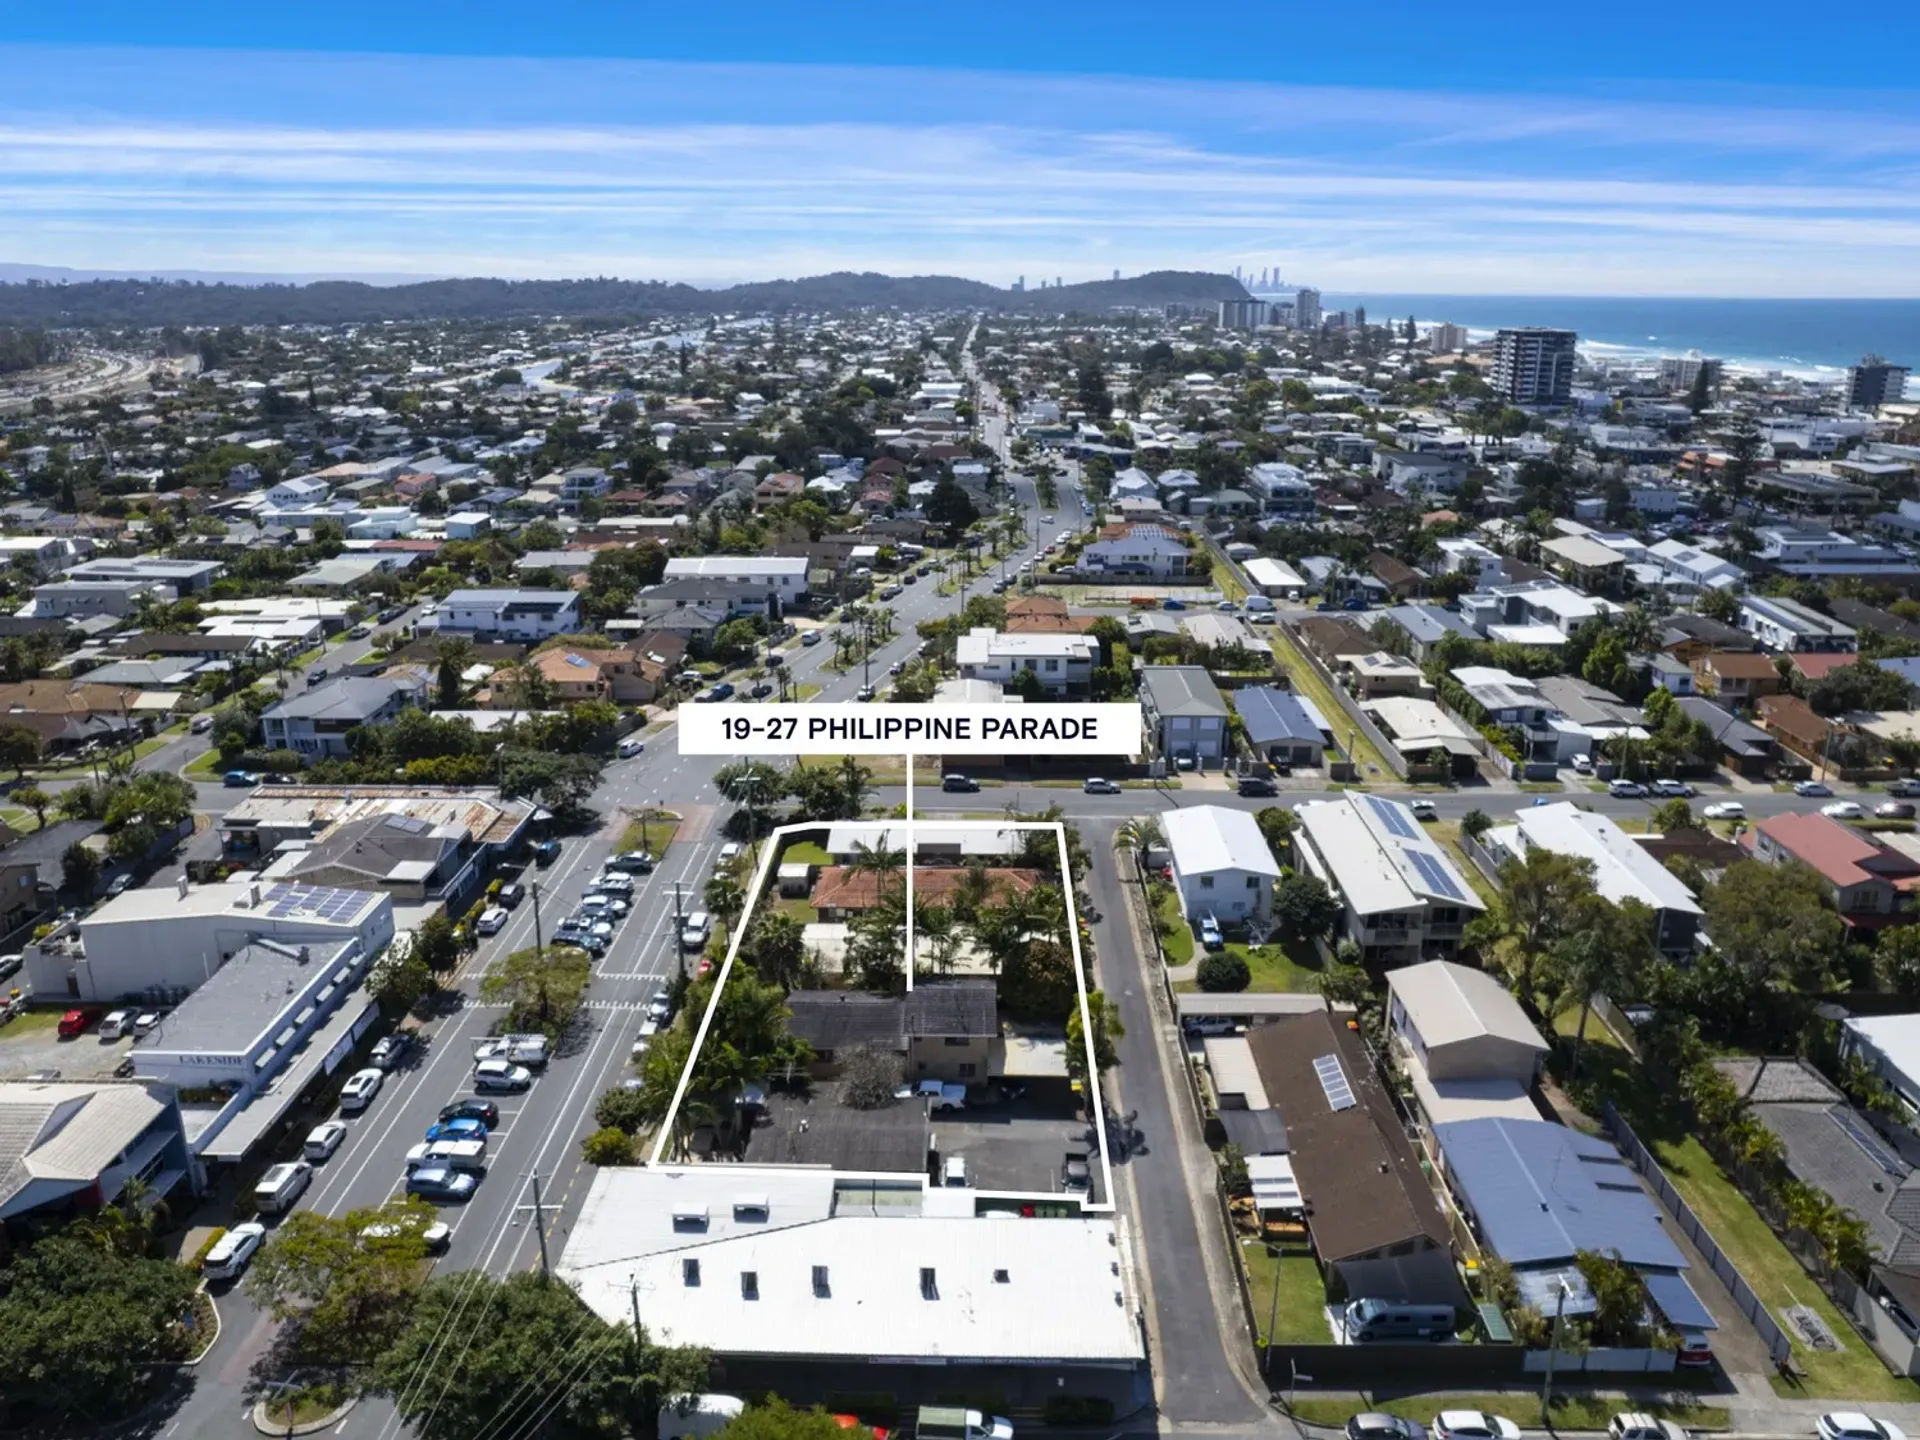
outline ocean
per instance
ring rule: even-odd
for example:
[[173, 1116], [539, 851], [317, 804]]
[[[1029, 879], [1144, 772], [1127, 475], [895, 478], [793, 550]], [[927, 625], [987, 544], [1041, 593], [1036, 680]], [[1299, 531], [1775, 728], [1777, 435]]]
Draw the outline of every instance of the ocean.
[[1419, 323], [1449, 321], [1479, 332], [1526, 324], [1576, 330], [1582, 347], [1601, 357], [1616, 355], [1624, 359], [1700, 352], [1742, 369], [1775, 370], [1829, 380], [1870, 352], [1920, 370], [1920, 300], [1808, 300], [1609, 297], [1326, 294], [1321, 298], [1324, 310], [1365, 308], [1370, 322], [1414, 316]]

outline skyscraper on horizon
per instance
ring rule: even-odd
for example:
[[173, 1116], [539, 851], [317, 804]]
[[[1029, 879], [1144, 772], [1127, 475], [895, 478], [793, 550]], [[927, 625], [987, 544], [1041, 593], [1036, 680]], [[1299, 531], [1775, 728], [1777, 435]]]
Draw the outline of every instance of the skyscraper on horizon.
[[1577, 359], [1575, 331], [1534, 327], [1500, 329], [1496, 334], [1494, 363], [1489, 380], [1494, 390], [1513, 405], [1564, 405], [1570, 403], [1572, 381]]

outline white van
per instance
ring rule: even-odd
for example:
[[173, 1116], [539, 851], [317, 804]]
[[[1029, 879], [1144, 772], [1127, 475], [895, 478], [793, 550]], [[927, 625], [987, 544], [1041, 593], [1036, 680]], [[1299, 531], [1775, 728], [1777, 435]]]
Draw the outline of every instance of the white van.
[[409, 1151], [406, 1159], [407, 1169], [411, 1171], [422, 1166], [446, 1166], [456, 1170], [484, 1173], [487, 1142], [483, 1138], [458, 1140], [444, 1140], [416, 1145]]
[[916, 1440], [1013, 1440], [1014, 1428], [1009, 1420], [998, 1416], [989, 1416], [980, 1411], [953, 1407], [920, 1406], [918, 1412], [915, 1430]]
[[703, 1394], [676, 1396], [660, 1406], [658, 1414], [658, 1440], [703, 1440], [723, 1429], [745, 1409], [745, 1402], [737, 1397], [721, 1394]]
[[209, 1281], [231, 1280], [237, 1278], [263, 1242], [266, 1235], [265, 1227], [257, 1222], [244, 1222], [229, 1229], [208, 1252], [202, 1263], [202, 1275]]
[[1446, 1339], [1454, 1334], [1458, 1322], [1452, 1306], [1416, 1304], [1369, 1298], [1351, 1301], [1345, 1308], [1343, 1320], [1350, 1343]]
[[274, 1165], [267, 1170], [255, 1188], [254, 1194], [257, 1211], [262, 1214], [280, 1214], [290, 1209], [311, 1182], [312, 1167], [303, 1160]]

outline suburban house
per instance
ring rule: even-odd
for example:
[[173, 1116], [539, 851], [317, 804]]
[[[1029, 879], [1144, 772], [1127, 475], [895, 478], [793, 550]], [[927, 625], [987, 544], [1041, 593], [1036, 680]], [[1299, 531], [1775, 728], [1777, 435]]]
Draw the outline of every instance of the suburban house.
[[[811, 901], [822, 922], [846, 922], [880, 906], [888, 894], [905, 894], [904, 870], [884, 875], [846, 865], [821, 866], [813, 886]], [[958, 866], [914, 866], [913, 879], [916, 905], [948, 905], [968, 879], [968, 870]], [[990, 867], [986, 872], [989, 902], [997, 904], [1032, 890], [1043, 880], [1040, 872], [1028, 868]]]
[[0, 1223], [32, 1217], [52, 1221], [69, 1214], [93, 1213], [120, 1200], [129, 1183], [139, 1181], [153, 1200], [164, 1200], [194, 1169], [175, 1088], [110, 1080], [96, 1083], [33, 1080], [0, 1082], [0, 1131], [8, 1136], [0, 1173]]
[[585, 630], [578, 593], [566, 590], [501, 589], [461, 589], [451, 592], [442, 603], [437, 620], [441, 631], [469, 634], [480, 639], [536, 641], [563, 634], [578, 633]]
[[1717, 752], [1701, 756], [1701, 761], [1709, 766], [1721, 764], [1747, 778], [1760, 778], [1780, 760], [1777, 742], [1765, 731], [1737, 717], [1727, 709], [1701, 696], [1681, 696], [1676, 701], [1689, 718], [1703, 722], [1712, 734]]
[[955, 650], [960, 679], [990, 681], [1011, 689], [1022, 673], [1034, 674], [1044, 691], [1056, 695], [1087, 693], [1099, 655], [1099, 642], [1084, 634], [1054, 633], [1009, 633], [978, 627], [959, 639]]
[[1171, 666], [1149, 665], [1138, 672], [1142, 718], [1150, 754], [1167, 761], [1189, 756], [1195, 764], [1220, 763], [1226, 756], [1229, 709], [1204, 667], [1185, 665]]
[[1857, 931], [1870, 932], [1914, 919], [1913, 894], [1920, 889], [1920, 861], [1846, 824], [1817, 813], [1789, 813], [1757, 819], [1741, 840], [1755, 859], [1776, 864], [1800, 862], [1814, 870], [1824, 882], [1828, 900], [1847, 925]]
[[1448, 961], [1430, 961], [1390, 971], [1388, 1021], [1393, 1051], [1409, 1076], [1426, 1130], [1452, 1120], [1499, 1115], [1531, 1119], [1539, 1117], [1530, 1095], [1548, 1046], [1505, 985], [1483, 972]]
[[1253, 926], [1257, 939], [1271, 909], [1272, 886], [1280, 877], [1279, 865], [1251, 813], [1209, 804], [1168, 810], [1163, 818], [1173, 882], [1183, 912], [1191, 924], [1209, 916], [1223, 926]]
[[1305, 702], [1293, 692], [1272, 686], [1247, 687], [1233, 692], [1232, 705], [1240, 716], [1247, 746], [1259, 760], [1295, 767], [1317, 767], [1321, 765], [1327, 740], [1321, 719], [1309, 711]]
[[265, 745], [270, 749], [288, 749], [305, 756], [345, 758], [349, 754], [348, 733], [362, 726], [388, 722], [405, 710], [425, 703], [425, 684], [397, 678], [342, 676], [282, 700], [264, 711], [260, 718]]
[[744, 585], [771, 590], [778, 600], [775, 617], [788, 610], [804, 608], [807, 602], [809, 561], [806, 556], [781, 556], [763, 555], [743, 556], [722, 555], [718, 556], [677, 557], [667, 560], [665, 580], [696, 579]]
[[[651, 657], [636, 644], [633, 648], [612, 650], [564, 649], [543, 651], [530, 657], [523, 665], [496, 670], [489, 682], [488, 708], [505, 710], [531, 708], [522, 670], [531, 665], [550, 688], [554, 703], [602, 700], [624, 705], [651, 702], [666, 679], [668, 667], [664, 661], [649, 662]], [[675, 662], [685, 655], [685, 644], [675, 645]]]
[[1357, 1032], [1348, 1029], [1345, 1020], [1320, 1010], [1281, 1016], [1249, 1029], [1246, 1039], [1263, 1092], [1276, 1100], [1288, 1139], [1287, 1160], [1298, 1190], [1302, 1215], [1318, 1259], [1351, 1297], [1388, 1296], [1411, 1303], [1460, 1306], [1466, 1302], [1455, 1268], [1448, 1226], [1398, 1115]]
[[1750, 651], [1709, 650], [1693, 659], [1692, 668], [1700, 692], [1719, 699], [1728, 706], [1749, 707], [1761, 697], [1778, 693], [1782, 687], [1782, 678], [1771, 656]]
[[1740, 598], [1738, 624], [1769, 650], [1786, 652], [1805, 651], [1852, 651], [1857, 649], [1857, 631], [1789, 598], [1745, 595]]
[[1167, 580], [1186, 576], [1189, 556], [1185, 546], [1157, 526], [1132, 526], [1123, 536], [1095, 541], [1082, 549], [1078, 569], [1092, 575]]
[[1681, 957], [1691, 953], [1704, 914], [1694, 895], [1676, 876], [1609, 817], [1568, 801], [1525, 807], [1516, 811], [1511, 824], [1495, 825], [1482, 836], [1483, 845], [1495, 862], [1521, 858], [1536, 849], [1586, 860], [1592, 865], [1595, 889], [1604, 898], [1617, 904], [1632, 899], [1654, 911], [1654, 944], [1663, 953]]
[[1408, 805], [1376, 795], [1349, 795], [1341, 799], [1311, 803], [1301, 815], [1294, 845], [1302, 868], [1320, 878], [1343, 907], [1335, 938], [1353, 938], [1367, 963], [1389, 966], [1417, 962], [1432, 952], [1443, 954], [1457, 950], [1466, 924], [1486, 908], [1439, 844], [1426, 835]]
[[922, 978], [903, 996], [884, 996], [861, 991], [840, 990], [794, 991], [788, 997], [788, 1033], [807, 1041], [815, 1054], [814, 1073], [820, 1078], [835, 1077], [850, 1050], [873, 1048], [898, 1057], [904, 1079], [931, 1078], [972, 1085], [998, 1074], [996, 1043], [1000, 1037], [994, 980], [939, 981]]

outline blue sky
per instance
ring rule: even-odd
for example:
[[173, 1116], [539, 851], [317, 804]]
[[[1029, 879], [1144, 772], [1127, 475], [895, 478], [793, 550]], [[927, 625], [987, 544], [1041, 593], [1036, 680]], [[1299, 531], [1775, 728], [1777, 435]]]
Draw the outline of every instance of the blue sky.
[[104, 269], [634, 276], [713, 282], [846, 268], [1080, 279], [1151, 268], [1279, 267], [1287, 278], [1350, 292], [1920, 295], [1920, 106], [1909, 70], [1920, 21], [1902, 11], [1809, 35], [1804, 12], [1766, 6], [1519, 7], [1216, 5], [1195, 11], [1133, 5], [808, 6], [737, 3], [726, 7], [345, 3], [309, 7], [107, 4], [10, 8], [0, 23], [0, 260]]

